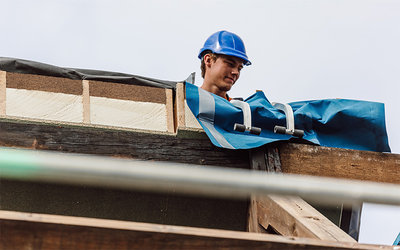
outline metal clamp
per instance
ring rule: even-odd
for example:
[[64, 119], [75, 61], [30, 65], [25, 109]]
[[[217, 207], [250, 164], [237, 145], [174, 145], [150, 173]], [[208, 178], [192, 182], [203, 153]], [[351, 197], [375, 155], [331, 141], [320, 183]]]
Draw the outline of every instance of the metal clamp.
[[235, 123], [234, 126], [234, 130], [240, 132], [246, 132], [244, 131], [251, 133], [251, 134], [260, 135], [261, 132], [261, 128], [256, 127], [252, 127], [251, 112], [251, 110], [249, 104], [243, 101], [234, 99], [230, 101], [234, 106], [241, 109], [243, 113], [243, 118], [244, 124]]
[[273, 102], [272, 104], [275, 108], [284, 112], [286, 117], [286, 127], [280, 126], [275, 126], [274, 129], [274, 133], [285, 134], [292, 135], [296, 137], [302, 138], [304, 136], [304, 132], [303, 130], [295, 129], [294, 118], [293, 111], [290, 105], [286, 104]]

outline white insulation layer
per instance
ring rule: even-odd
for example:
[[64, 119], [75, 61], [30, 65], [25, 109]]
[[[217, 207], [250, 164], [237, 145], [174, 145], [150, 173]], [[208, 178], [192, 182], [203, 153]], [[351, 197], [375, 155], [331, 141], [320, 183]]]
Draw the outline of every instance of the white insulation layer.
[[140, 129], [162, 131], [167, 131], [167, 118], [166, 105], [157, 103], [142, 102], [123, 100], [101, 97], [96, 97], [90, 96], [90, 120], [92, 124], [104, 125]]
[[55, 93], [42, 91], [9, 88], [6, 89], [6, 115], [11, 116], [59, 121], [72, 122], [83, 122], [83, 113], [82, 96], [60, 93]]

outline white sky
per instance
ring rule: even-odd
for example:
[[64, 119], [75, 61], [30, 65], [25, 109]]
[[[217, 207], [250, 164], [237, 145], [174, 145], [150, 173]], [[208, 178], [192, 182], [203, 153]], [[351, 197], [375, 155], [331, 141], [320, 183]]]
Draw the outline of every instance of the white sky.
[[[247, 97], [259, 89], [263, 90], [270, 101], [287, 102], [312, 99], [343, 98], [383, 102], [386, 108], [386, 123], [392, 152], [400, 153], [400, 99], [400, 1], [376, 0], [304, 0], [280, 1], [254, 0], [247, 1], [229, 0], [199, 0], [173, 1], [151, 0], [143, 1], [103, 0], [39, 0], [35, 1], [23, 0], [6, 1], [0, 0], [2, 11], [0, 17], [2, 25], [0, 40], [0, 55], [37, 61], [60, 66], [115, 71], [168, 80], [184, 80], [191, 72], [196, 71], [196, 84], [201, 85], [201, 79], [197, 54], [207, 37], [218, 30], [226, 29], [240, 35], [245, 42], [248, 55], [253, 65], [244, 69], [239, 80], [230, 93], [231, 96]], [[362, 232], [377, 243], [392, 244], [395, 238], [390, 242], [379, 242], [374, 232]]]

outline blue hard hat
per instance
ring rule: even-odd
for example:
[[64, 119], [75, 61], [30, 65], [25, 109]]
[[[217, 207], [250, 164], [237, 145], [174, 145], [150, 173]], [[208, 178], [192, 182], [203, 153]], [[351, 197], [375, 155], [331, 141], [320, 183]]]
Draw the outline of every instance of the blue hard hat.
[[244, 60], [244, 65], [251, 65], [251, 63], [248, 59], [245, 48], [244, 44], [241, 38], [235, 34], [227, 31], [218, 31], [210, 36], [206, 41], [201, 49], [197, 58], [201, 59], [205, 51], [211, 51], [212, 53], [228, 55], [237, 57]]

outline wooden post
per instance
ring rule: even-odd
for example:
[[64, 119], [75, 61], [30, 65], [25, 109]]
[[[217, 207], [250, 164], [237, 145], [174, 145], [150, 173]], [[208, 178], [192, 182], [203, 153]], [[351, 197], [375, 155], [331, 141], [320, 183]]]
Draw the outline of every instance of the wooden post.
[[175, 133], [179, 127], [185, 127], [185, 101], [184, 103], [185, 97], [184, 88], [184, 84], [183, 82], [181, 83], [177, 83], [176, 87], [175, 106]]
[[90, 118], [90, 97], [89, 88], [90, 88], [88, 80], [82, 80], [83, 91], [82, 95], [83, 113], [83, 123], [88, 124], [90, 124], [91, 123]]
[[173, 96], [172, 89], [165, 89], [166, 99], [166, 111], [167, 127], [167, 131], [173, 133], [175, 132], [173, 108]]
[[[262, 232], [260, 225], [267, 232], [276, 232], [281, 235], [288, 236], [293, 236], [311, 238], [334, 241], [355, 242], [353, 239], [306, 202], [299, 197], [280, 196], [274, 195], [262, 196], [252, 198], [249, 210], [248, 230], [252, 232]], [[250, 153], [250, 162], [252, 169], [262, 171], [281, 173], [281, 163], [277, 146], [271, 145], [252, 149]]]
[[5, 116], [6, 114], [6, 72], [4, 71], [0, 71], [0, 116]]

